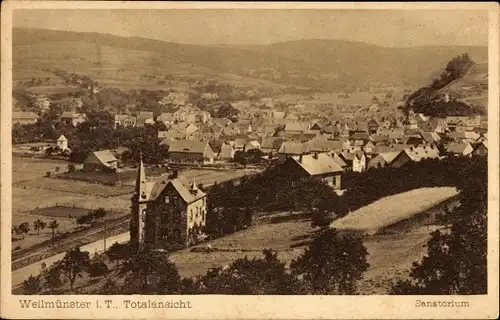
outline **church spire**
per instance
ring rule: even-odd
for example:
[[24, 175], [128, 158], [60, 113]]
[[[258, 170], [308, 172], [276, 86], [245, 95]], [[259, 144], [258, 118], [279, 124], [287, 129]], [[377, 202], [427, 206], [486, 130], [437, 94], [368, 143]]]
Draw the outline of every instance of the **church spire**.
[[142, 149], [140, 152], [140, 161], [137, 174], [135, 189], [136, 194], [139, 196], [139, 201], [141, 200], [145, 200], [146, 196], [146, 177], [145, 170], [142, 157]]

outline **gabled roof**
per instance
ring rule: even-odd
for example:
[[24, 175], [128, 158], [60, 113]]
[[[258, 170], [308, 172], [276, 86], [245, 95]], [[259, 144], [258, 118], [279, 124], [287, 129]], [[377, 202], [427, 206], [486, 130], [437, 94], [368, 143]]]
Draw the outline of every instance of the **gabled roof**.
[[437, 148], [425, 147], [418, 147], [414, 148], [409, 148], [404, 150], [408, 156], [409, 156], [412, 161], [417, 162], [421, 161], [422, 159], [435, 158], [439, 158], [439, 152]]
[[370, 137], [367, 133], [357, 132], [353, 134], [348, 138], [351, 140], [369, 140], [370, 138]]
[[174, 140], [169, 143], [171, 144], [170, 145], [169, 152], [190, 153], [204, 153], [208, 143], [204, 142], [195, 140]]
[[37, 119], [39, 118], [37, 114], [33, 112], [12, 112], [12, 119]]
[[274, 149], [278, 150], [280, 147], [283, 141], [283, 139], [279, 137], [269, 137], [264, 139], [263, 139], [261, 144], [261, 148], [266, 149]]
[[360, 151], [356, 152], [344, 152], [339, 155], [346, 161], [352, 162], [355, 158], [360, 159], [362, 159], [364, 155], [364, 153]]
[[441, 138], [437, 133], [433, 132], [423, 132], [422, 134], [421, 132], [421, 137], [427, 142], [432, 142], [430, 141], [437, 142], [441, 140]]
[[59, 141], [68, 141], [68, 139], [63, 135], [62, 135], [56, 140]]
[[303, 153], [308, 152], [308, 145], [305, 143], [296, 142], [292, 141], [286, 141], [288, 142], [283, 142], [278, 151], [278, 153], [285, 154], [291, 154], [298, 155]]
[[153, 118], [153, 112], [140, 112], [138, 116], [136, 117], [141, 118]]
[[393, 151], [391, 152], [384, 152], [379, 154], [380, 157], [384, 159], [387, 164], [389, 164], [399, 155], [400, 151]]
[[113, 162], [118, 160], [116, 158], [110, 150], [102, 150], [100, 151], [94, 151], [93, 153], [97, 159], [103, 163]]
[[314, 155], [310, 155], [296, 156], [292, 157], [293, 161], [294, 161], [306, 171], [310, 176], [321, 175], [331, 173], [343, 172], [343, 168], [335, 161], [333, 157], [327, 154], [318, 154]]
[[326, 151], [331, 151], [342, 150], [344, 145], [343, 141], [337, 140], [323, 140], [317, 139], [319, 140], [311, 140], [309, 143], [310, 151], [319, 151], [317, 152]]
[[[162, 177], [154, 182], [146, 182], [146, 188], [149, 195], [148, 200], [150, 201], [156, 199], [168, 185], [172, 185], [182, 199], [188, 204], [193, 202], [206, 196], [206, 194], [200, 190], [195, 184], [193, 180], [190, 184], [184, 176], [180, 175], [174, 179], [168, 179], [168, 177]], [[191, 190], [196, 190], [196, 192], [191, 192]]]
[[298, 131], [303, 132], [308, 130], [309, 129], [309, 125], [308, 123], [296, 122], [290, 122], [292, 123], [287, 123], [285, 126], [285, 131]]
[[212, 149], [215, 153], [220, 153], [222, 147], [224, 143], [224, 141], [222, 140], [211, 140], [209, 143]]
[[464, 154], [464, 153], [469, 146], [472, 153], [472, 149], [470, 144], [466, 143], [451, 143], [445, 146], [446, 152], [447, 152], [455, 154]]

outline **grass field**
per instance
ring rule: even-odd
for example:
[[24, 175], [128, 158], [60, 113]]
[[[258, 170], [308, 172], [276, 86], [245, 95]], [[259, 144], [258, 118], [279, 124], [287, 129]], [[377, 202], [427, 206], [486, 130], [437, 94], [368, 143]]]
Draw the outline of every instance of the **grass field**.
[[[40, 234], [37, 234], [33, 228], [33, 222], [39, 219], [49, 224], [53, 218], [41, 215], [36, 215], [28, 213], [17, 213], [13, 214], [12, 223], [14, 225], [18, 225], [26, 221], [30, 226], [31, 231], [26, 235], [25, 235], [24, 239], [19, 239], [12, 243], [12, 250], [15, 251], [17, 247], [24, 249], [49, 239], [52, 237], [52, 230], [46, 227], [45, 229], [40, 231]], [[59, 226], [55, 231], [58, 233], [70, 232], [75, 230], [78, 226], [73, 218], [56, 218]]]
[[334, 221], [330, 226], [342, 230], [354, 230], [369, 234], [374, 234], [381, 229], [406, 219], [410, 218], [416, 214], [427, 210], [456, 195], [457, 193], [456, 188], [446, 187], [441, 188], [423, 188], [383, 198], [373, 203], [359, 209], [342, 218]]
[[53, 170], [57, 167], [60, 167], [60, 170], [64, 171], [69, 163], [65, 161], [46, 159], [36, 159], [20, 157], [12, 157], [12, 180], [13, 184], [23, 181], [33, 180], [42, 178], [48, 170], [49, 171]]

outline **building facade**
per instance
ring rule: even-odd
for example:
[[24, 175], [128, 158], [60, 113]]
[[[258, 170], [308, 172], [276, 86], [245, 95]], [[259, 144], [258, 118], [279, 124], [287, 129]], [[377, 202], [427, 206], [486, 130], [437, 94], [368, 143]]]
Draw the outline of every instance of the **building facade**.
[[141, 160], [138, 170], [134, 196], [132, 200], [132, 215], [130, 225], [131, 244], [136, 248], [159, 248], [168, 250], [185, 248], [198, 242], [202, 234], [202, 229], [205, 225], [206, 219], [206, 194], [197, 187], [194, 179], [191, 184], [181, 177], [164, 177], [155, 181], [147, 181], [144, 166]]

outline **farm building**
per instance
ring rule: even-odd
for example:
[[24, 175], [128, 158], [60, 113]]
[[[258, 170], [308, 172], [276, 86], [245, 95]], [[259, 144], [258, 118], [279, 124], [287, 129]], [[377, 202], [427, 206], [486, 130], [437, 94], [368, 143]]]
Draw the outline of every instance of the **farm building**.
[[170, 142], [169, 149], [169, 158], [171, 163], [178, 164], [194, 164], [198, 165], [209, 164], [213, 164], [215, 154], [211, 147], [210, 147], [209, 143], [195, 140], [174, 140]]
[[344, 170], [331, 155], [314, 153], [314, 154], [294, 156], [288, 158], [277, 167], [278, 173], [292, 179], [292, 185], [297, 181], [303, 178], [310, 177], [316, 177], [326, 182], [330, 186], [335, 189], [341, 189], [341, 176]]
[[196, 242], [201, 235], [201, 229], [205, 226], [206, 216], [206, 195], [197, 186], [194, 180], [190, 183], [180, 176], [171, 179], [165, 178], [154, 181], [147, 181], [144, 165], [141, 160], [138, 170], [132, 207], [136, 208], [132, 215], [130, 232], [131, 242], [138, 249], [143, 247], [168, 249], [173, 248], [184, 248]]
[[38, 115], [32, 112], [12, 112], [12, 124], [33, 124], [37, 122], [39, 118]]
[[92, 172], [95, 171], [113, 171], [117, 169], [117, 159], [110, 150], [104, 150], [100, 151], [95, 151], [90, 153], [87, 157], [84, 162], [84, 171]]

